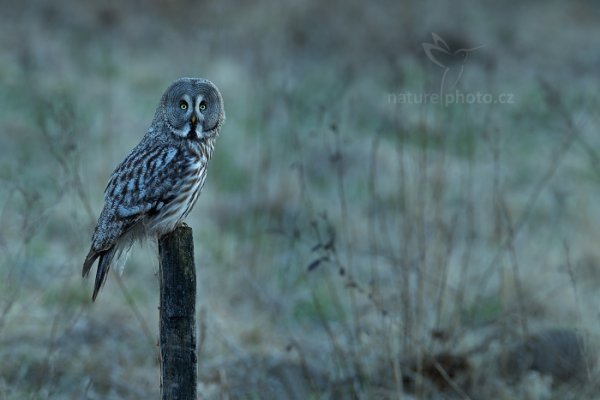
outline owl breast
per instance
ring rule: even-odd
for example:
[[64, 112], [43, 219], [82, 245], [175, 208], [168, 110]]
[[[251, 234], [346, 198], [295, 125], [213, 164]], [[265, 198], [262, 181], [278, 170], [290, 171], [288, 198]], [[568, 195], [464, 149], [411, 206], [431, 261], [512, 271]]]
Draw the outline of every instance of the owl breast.
[[183, 221], [191, 211], [201, 191], [205, 181], [207, 172], [207, 164], [212, 154], [212, 143], [203, 143], [198, 146], [196, 145], [190, 147], [186, 153], [186, 167], [177, 186], [179, 186], [171, 200], [157, 207], [158, 212], [150, 218], [147, 224], [147, 229], [148, 233], [154, 233], [161, 235], [171, 231]]

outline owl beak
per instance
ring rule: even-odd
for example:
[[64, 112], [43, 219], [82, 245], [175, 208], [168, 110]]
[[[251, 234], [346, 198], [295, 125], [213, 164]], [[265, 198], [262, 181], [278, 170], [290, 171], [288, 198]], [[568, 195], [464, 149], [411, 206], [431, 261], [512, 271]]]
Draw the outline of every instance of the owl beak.
[[192, 124], [196, 124], [197, 120], [197, 118], [195, 114], [193, 114], [191, 118], [191, 120]]

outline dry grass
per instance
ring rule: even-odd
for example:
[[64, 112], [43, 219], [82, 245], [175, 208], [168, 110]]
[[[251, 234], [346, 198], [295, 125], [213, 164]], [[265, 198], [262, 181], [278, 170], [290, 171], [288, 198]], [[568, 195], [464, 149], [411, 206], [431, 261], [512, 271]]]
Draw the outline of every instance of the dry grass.
[[[113, 273], [96, 303], [90, 304], [91, 282], [82, 282], [79, 273], [109, 173], [146, 131], [161, 91], [179, 76], [206, 76], [223, 91], [228, 118], [211, 166], [206, 188], [187, 223], [194, 228], [199, 285], [200, 388], [205, 398], [594, 399], [600, 384], [594, 356], [600, 332], [598, 309], [600, 213], [600, 150], [595, 42], [599, 32], [600, 7], [589, 1], [520, 4], [409, 2], [257, 2], [240, 6], [159, 1], [129, 6], [115, 1], [96, 4], [34, 1], [0, 5], [0, 225], [0, 399], [147, 399], [158, 396], [156, 251], [152, 244], [136, 247], [121, 279]], [[438, 92], [443, 71], [426, 57], [421, 43], [432, 42], [432, 32], [438, 33], [452, 48], [485, 46], [470, 54], [456, 89], [465, 94], [509, 95], [510, 104], [400, 104], [399, 95]]]

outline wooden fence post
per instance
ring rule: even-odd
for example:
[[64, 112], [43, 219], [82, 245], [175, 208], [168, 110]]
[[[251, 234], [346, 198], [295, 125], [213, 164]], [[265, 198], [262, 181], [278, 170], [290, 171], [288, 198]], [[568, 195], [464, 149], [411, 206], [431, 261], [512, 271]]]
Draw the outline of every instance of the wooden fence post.
[[196, 279], [192, 229], [184, 225], [158, 239], [159, 249], [160, 308], [160, 343], [161, 365], [161, 400], [197, 400], [197, 353], [195, 311], [196, 293]]

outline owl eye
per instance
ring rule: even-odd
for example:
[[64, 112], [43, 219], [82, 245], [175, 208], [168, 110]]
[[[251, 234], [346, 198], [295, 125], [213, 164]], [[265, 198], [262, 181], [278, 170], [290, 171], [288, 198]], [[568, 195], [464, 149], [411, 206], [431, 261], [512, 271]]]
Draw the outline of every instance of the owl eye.
[[202, 101], [199, 106], [199, 110], [202, 111], [206, 110], [207, 107], [206, 102]]
[[188, 103], [186, 101], [182, 100], [181, 100], [179, 104], [180, 109], [184, 111], [188, 109]]

